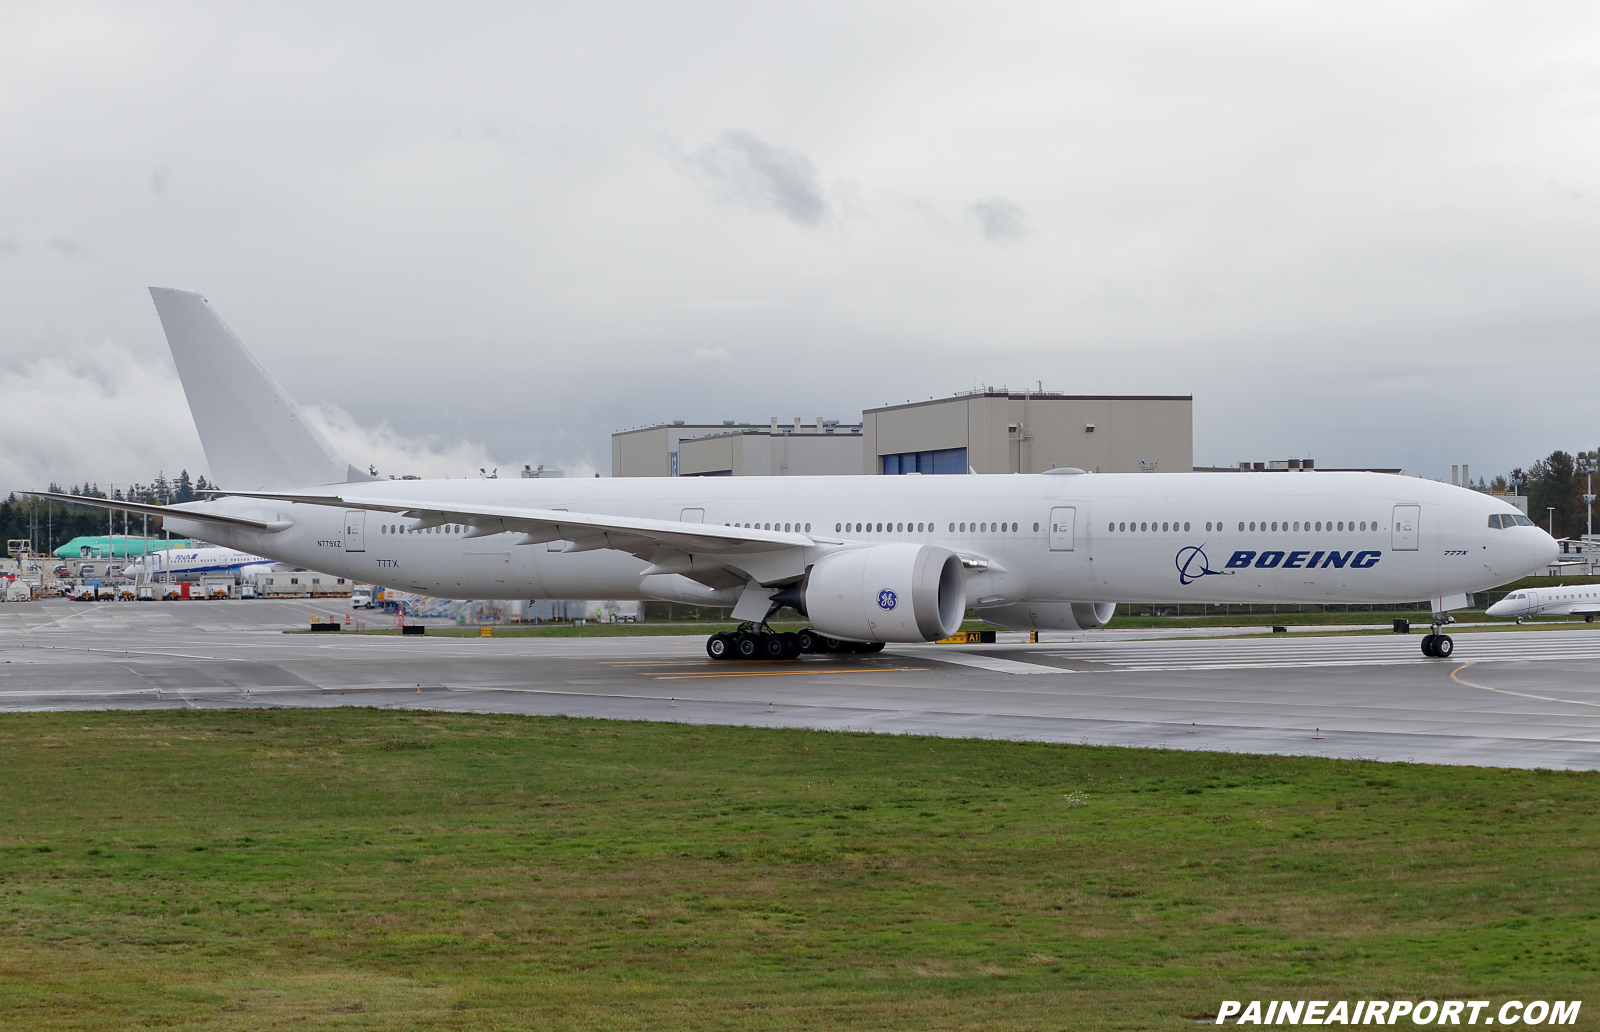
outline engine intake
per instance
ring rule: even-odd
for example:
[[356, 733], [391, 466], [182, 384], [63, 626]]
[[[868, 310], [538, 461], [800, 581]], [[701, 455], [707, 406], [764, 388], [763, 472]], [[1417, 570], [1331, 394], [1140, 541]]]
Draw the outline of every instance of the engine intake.
[[802, 589], [804, 609], [815, 629], [826, 636], [853, 641], [909, 643], [931, 641], [951, 636], [958, 630], [966, 608], [966, 585], [961, 560], [954, 552], [938, 546], [894, 543], [840, 550], [823, 556], [811, 567]]

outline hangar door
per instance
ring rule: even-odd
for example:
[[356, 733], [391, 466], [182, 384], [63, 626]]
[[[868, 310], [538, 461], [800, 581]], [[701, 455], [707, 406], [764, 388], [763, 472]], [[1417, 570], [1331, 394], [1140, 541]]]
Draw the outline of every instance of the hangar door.
[[344, 536], [344, 551], [349, 552], [364, 552], [364, 527], [366, 511], [347, 511], [345, 519]]
[[1420, 504], [1401, 504], [1394, 506], [1392, 529], [1392, 550], [1418, 550], [1420, 530]]
[[1076, 507], [1066, 506], [1052, 508], [1050, 515], [1050, 551], [1074, 551]]

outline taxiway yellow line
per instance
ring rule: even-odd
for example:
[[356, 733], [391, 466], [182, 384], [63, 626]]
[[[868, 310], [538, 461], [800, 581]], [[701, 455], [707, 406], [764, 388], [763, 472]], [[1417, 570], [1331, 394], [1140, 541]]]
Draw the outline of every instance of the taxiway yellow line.
[[1460, 679], [1456, 674], [1472, 665], [1474, 661], [1469, 661], [1450, 673], [1450, 678], [1463, 685], [1502, 694], [1555, 703], [1600, 707], [1600, 703], [1577, 700], [1561, 699], [1489, 687]]
[[[640, 672], [660, 680], [699, 679], [799, 675], [852, 674], [859, 675], [864, 672], [861, 668], [842, 669], [835, 671], [819, 670], [798, 667], [787, 670], [779, 670], [694, 674], [663, 673], [657, 672]], [[878, 668], [870, 672], [899, 672], [922, 671], [925, 668]]]

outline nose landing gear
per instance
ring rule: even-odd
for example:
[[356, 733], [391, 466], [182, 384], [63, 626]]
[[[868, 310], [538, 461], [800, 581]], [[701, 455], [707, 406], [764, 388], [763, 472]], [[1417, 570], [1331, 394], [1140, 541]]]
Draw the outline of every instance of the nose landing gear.
[[1424, 636], [1421, 642], [1421, 650], [1425, 656], [1436, 658], [1448, 658], [1452, 655], [1454, 646], [1452, 638], [1448, 635], [1441, 633], [1441, 628], [1455, 619], [1444, 613], [1433, 613], [1432, 632]]

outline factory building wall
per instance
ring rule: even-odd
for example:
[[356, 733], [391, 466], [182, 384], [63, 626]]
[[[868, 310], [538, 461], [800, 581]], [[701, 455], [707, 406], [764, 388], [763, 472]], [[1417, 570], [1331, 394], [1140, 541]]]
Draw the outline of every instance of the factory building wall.
[[677, 475], [679, 471], [673, 467], [680, 456], [683, 440], [745, 429], [758, 429], [750, 424], [719, 424], [665, 424], [612, 434], [612, 477], [664, 476]]
[[952, 472], [964, 457], [961, 473], [969, 468], [979, 473], [1043, 472], [1053, 467], [1072, 466], [1100, 472], [1137, 472], [1147, 467], [1168, 473], [1193, 470], [1192, 398], [1188, 396], [1077, 396], [986, 392], [926, 402], [868, 410], [863, 413], [863, 473]]
[[797, 433], [743, 432], [680, 442], [679, 476], [727, 475], [740, 476], [859, 475], [862, 471], [862, 441], [859, 433]]

